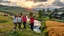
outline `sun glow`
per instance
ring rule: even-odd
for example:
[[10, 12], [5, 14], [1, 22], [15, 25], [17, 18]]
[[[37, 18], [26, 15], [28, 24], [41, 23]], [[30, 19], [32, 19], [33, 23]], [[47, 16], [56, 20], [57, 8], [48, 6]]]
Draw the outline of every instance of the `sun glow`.
[[[38, 2], [34, 3], [34, 1], [30, 1], [22, 0], [10, 0], [8, 1], [14, 2], [19, 6], [26, 8], [32, 8], [40, 4], [47, 5], [53, 4], [51, 3], [55, 0], [49, 0], [46, 2]], [[46, 3], [48, 4], [45, 4]]]
[[23, 3], [20, 2], [16, 4], [20, 5], [19, 6], [27, 8], [32, 8], [34, 4], [33, 2], [21, 2]]
[[61, 0], [61, 2], [64, 2], [64, 0]]

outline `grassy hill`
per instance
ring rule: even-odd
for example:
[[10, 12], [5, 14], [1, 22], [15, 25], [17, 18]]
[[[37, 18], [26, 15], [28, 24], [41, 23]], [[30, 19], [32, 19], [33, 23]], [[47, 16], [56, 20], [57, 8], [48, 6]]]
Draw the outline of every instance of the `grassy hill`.
[[[14, 26], [12, 17], [8, 16], [3, 16], [4, 13], [0, 12], [0, 36], [48, 36], [47, 29], [43, 29], [42, 33], [38, 33], [31, 31], [28, 23], [27, 24], [27, 29], [23, 29], [23, 31], [19, 30], [13, 31], [12, 30]], [[23, 28], [23, 25], [22, 26]], [[44, 26], [44, 25], [43, 24], [43, 26]]]
[[[30, 12], [28, 11], [24, 8], [18, 7], [14, 7], [4, 6], [0, 5], [0, 36], [48, 36], [47, 29], [43, 28], [42, 33], [36, 33], [30, 30], [29, 23], [27, 23], [27, 29], [23, 29], [23, 31], [15, 30], [17, 31], [12, 31], [12, 30], [14, 26], [13, 22], [13, 18], [10, 16], [3, 16], [5, 13], [11, 15], [17, 14], [20, 13], [28, 14]], [[45, 28], [44, 23], [43, 21], [42, 24], [43, 25], [42, 28], [44, 26]], [[23, 28], [23, 25], [22, 26]]]
[[12, 15], [18, 13], [16, 14], [21, 13], [28, 14], [30, 12], [25, 9], [26, 8], [19, 7], [7, 6], [0, 5], [0, 12], [2, 12]]

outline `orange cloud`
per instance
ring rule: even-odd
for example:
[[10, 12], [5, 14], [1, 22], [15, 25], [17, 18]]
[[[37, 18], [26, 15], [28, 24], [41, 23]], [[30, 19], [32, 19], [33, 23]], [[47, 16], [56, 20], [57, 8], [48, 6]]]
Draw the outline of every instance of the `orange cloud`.
[[[40, 4], [47, 5], [51, 5], [54, 0], [49, 0], [46, 2], [37, 2], [35, 3], [32, 1], [20, 0], [8, 0], [15, 3], [19, 6], [27, 8], [32, 8]], [[45, 4], [46, 3], [48, 4]]]

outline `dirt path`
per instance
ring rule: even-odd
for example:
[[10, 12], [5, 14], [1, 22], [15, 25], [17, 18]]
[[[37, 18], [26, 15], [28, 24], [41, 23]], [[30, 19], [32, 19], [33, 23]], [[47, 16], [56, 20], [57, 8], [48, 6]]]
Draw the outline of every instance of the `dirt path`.
[[59, 22], [55, 21], [48, 21], [50, 20], [46, 21], [46, 25], [48, 30], [49, 36], [64, 36], [64, 23]]

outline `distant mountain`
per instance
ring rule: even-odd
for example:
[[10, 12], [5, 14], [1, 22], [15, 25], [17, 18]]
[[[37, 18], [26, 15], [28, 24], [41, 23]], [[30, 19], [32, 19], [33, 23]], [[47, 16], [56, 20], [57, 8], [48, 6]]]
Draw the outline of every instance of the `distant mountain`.
[[43, 6], [37, 6], [34, 8], [33, 9], [37, 11], [41, 9], [42, 11], [42, 9], [46, 9], [47, 11], [47, 8], [51, 9], [49, 10], [54, 10], [55, 8], [59, 8], [61, 7], [53, 6], [47, 6], [47, 7], [42, 5]]

